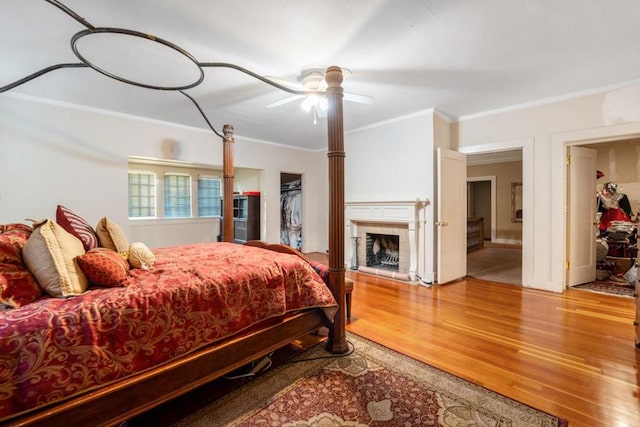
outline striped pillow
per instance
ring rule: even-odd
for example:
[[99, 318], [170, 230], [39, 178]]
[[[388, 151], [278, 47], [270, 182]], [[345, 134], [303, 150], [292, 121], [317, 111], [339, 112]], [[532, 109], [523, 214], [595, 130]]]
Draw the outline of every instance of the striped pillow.
[[85, 251], [98, 247], [98, 240], [94, 230], [84, 219], [62, 205], [58, 205], [56, 212], [56, 222], [66, 231], [78, 238], [82, 243]]

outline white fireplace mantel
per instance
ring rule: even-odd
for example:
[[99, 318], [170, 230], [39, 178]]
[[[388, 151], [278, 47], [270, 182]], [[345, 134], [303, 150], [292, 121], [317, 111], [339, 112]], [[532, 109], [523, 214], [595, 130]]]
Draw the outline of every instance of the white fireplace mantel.
[[410, 257], [408, 274], [413, 282], [417, 276], [424, 277], [425, 239], [425, 209], [429, 204], [428, 199], [418, 199], [411, 201], [386, 201], [364, 202], [345, 202], [345, 236], [346, 260], [349, 266], [353, 264], [353, 258], [355, 254], [353, 250], [352, 238], [357, 236], [358, 223], [403, 224], [408, 227]]

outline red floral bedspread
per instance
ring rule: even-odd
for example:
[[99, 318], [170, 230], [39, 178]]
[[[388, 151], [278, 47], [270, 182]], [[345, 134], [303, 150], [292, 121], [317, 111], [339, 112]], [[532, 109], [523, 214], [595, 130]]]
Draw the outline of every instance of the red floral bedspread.
[[0, 419], [48, 403], [109, 383], [185, 354], [250, 327], [265, 319], [309, 307], [323, 307], [331, 320], [336, 312], [335, 301], [323, 281], [308, 264], [296, 256], [228, 243], [203, 243], [192, 245], [155, 249], [156, 263], [151, 271], [134, 269], [124, 288], [94, 288], [82, 295], [66, 299], [43, 298], [17, 309], [0, 311]]

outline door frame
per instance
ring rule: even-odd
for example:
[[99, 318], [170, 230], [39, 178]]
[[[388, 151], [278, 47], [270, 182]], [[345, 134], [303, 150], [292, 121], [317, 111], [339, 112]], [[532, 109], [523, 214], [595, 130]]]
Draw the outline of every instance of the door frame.
[[565, 237], [559, 240], [558, 251], [554, 251], [550, 256], [554, 257], [562, 257], [563, 263], [556, 266], [558, 270], [555, 277], [562, 277], [562, 291], [568, 288], [566, 267], [569, 257], [567, 241], [569, 230], [566, 208], [569, 204], [567, 186], [568, 178], [565, 164], [569, 149], [568, 147], [574, 145], [580, 145], [594, 144], [634, 138], [640, 138], [640, 123], [627, 123], [612, 126], [569, 132], [553, 135], [551, 139], [551, 158], [556, 160], [552, 163], [552, 180], [561, 179], [563, 183], [560, 196], [552, 198], [552, 212], [562, 221], [556, 221], [553, 225], [552, 234]]
[[[280, 189], [278, 195], [279, 200], [278, 204], [279, 208], [278, 209], [279, 215], [282, 215], [282, 209], [280, 201], [281, 201], [282, 191], [281, 187], [283, 183], [282, 181], [283, 177], [287, 177], [292, 178], [296, 177], [300, 180], [301, 204], [300, 208], [302, 221], [302, 232], [301, 236], [303, 249], [306, 244], [308, 248], [308, 242], [307, 238], [308, 228], [304, 226], [305, 222], [305, 217], [306, 211], [305, 206], [305, 200], [306, 174], [303, 173], [280, 171], [279, 174], [279, 179]], [[278, 235], [278, 242], [282, 244], [282, 225], [279, 220]]]
[[459, 147], [459, 151], [468, 155], [490, 153], [518, 149], [522, 150], [523, 209], [522, 254], [522, 287], [531, 287], [534, 283], [534, 265], [533, 252], [535, 243], [534, 224], [533, 216], [534, 214], [534, 198], [535, 190], [534, 167], [534, 137], [529, 137], [495, 142], [491, 143]]
[[497, 220], [496, 215], [497, 197], [496, 180], [496, 176], [495, 175], [491, 176], [485, 176], [471, 177], [467, 176], [467, 182], [477, 182], [490, 181], [491, 191], [491, 208], [490, 241], [495, 243], [497, 236], [496, 238]]

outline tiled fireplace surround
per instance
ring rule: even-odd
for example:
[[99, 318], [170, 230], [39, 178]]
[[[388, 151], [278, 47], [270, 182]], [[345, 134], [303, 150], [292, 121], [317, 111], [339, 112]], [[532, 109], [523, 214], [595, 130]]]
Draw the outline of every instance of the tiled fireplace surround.
[[366, 233], [399, 235], [399, 266], [398, 273], [408, 276], [412, 282], [417, 280], [417, 275], [422, 275], [425, 245], [424, 237], [426, 200], [418, 199], [414, 201], [388, 202], [345, 202], [345, 240], [345, 260], [348, 268], [354, 265], [353, 241], [351, 237], [359, 237], [357, 252], [359, 266], [366, 266]]

